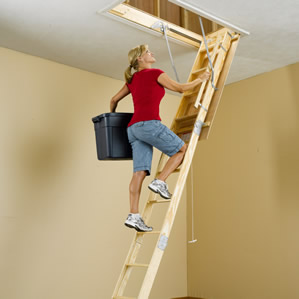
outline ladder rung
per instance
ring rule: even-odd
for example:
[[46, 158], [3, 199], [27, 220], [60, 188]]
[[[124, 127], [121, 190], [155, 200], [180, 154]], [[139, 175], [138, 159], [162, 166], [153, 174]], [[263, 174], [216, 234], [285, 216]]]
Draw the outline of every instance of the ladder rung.
[[126, 264], [127, 267], [147, 267], [150, 265], [146, 264]]
[[192, 101], [196, 98], [197, 100], [197, 94], [195, 91], [192, 95], [192, 93], [187, 93], [187, 92], [183, 94], [183, 98], [188, 101]]
[[196, 119], [196, 118], [198, 114], [197, 113], [195, 114], [189, 115], [180, 117], [175, 119], [176, 122], [179, 122], [187, 120]]
[[[175, 121], [179, 123], [184, 121], [195, 120], [197, 118], [198, 114], [191, 114], [193, 115], [188, 115], [180, 117], [175, 119]], [[210, 122], [206, 122], [203, 127], [206, 127], [210, 125]], [[190, 125], [186, 127], [191, 127]]]
[[182, 127], [182, 128], [175, 130], [175, 134], [177, 135], [182, 134], [192, 133], [194, 126], [194, 124], [193, 124], [190, 126]]
[[[208, 45], [208, 49], [215, 47], [217, 44], [218, 43], [215, 43]], [[204, 46], [204, 49], [200, 50], [200, 52], [206, 52], [206, 48]]]
[[160, 231], [151, 231], [149, 232], [137, 232], [137, 234], [160, 234]]
[[175, 124], [176, 131], [177, 131], [183, 128], [188, 128], [192, 126], [194, 126], [194, 124], [196, 120], [198, 114], [193, 114], [191, 115], [187, 115], [179, 117], [175, 119], [176, 125]]
[[185, 96], [183, 97], [189, 97], [198, 93], [199, 91], [199, 89], [197, 88], [194, 90], [185, 92], [183, 95]]
[[[176, 173], [180, 172], [180, 168], [178, 168], [176, 169], [171, 173]], [[163, 171], [158, 171], [157, 174], [159, 174]]]
[[208, 69], [208, 66], [194, 71], [192, 73], [193, 75], [201, 72]]
[[[176, 130], [175, 132], [177, 135], [181, 134], [185, 134], [192, 133], [192, 132], [194, 128], [194, 124], [190, 126], [184, 126]], [[202, 127], [205, 128], [205, 127], [209, 127], [211, 124], [211, 122], [205, 122]]]
[[147, 202], [149, 203], [170, 203], [171, 200], [165, 200], [167, 199], [163, 200], [151, 200]]

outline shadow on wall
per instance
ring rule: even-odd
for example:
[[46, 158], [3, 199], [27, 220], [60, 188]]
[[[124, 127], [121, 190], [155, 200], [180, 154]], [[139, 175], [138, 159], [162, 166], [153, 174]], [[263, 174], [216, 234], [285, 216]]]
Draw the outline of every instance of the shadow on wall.
[[[66, 134], [61, 129], [64, 125], [56, 122], [52, 127], [48, 129], [44, 128], [43, 131], [38, 134], [31, 132], [22, 140], [17, 145], [20, 150], [18, 152], [16, 156], [18, 167], [24, 180], [28, 180], [28, 183], [36, 188], [40, 188], [51, 183], [51, 180], [55, 179], [59, 175], [62, 168], [61, 166], [68, 157], [68, 150]], [[57, 132], [57, 136], [53, 136], [53, 131]]]
[[[299, 95], [298, 86], [299, 68], [294, 65], [284, 69], [283, 70], [288, 73], [282, 78], [282, 82], [276, 86], [271, 87], [274, 89], [272, 100], [275, 106], [274, 113], [268, 113], [269, 121], [269, 133], [273, 146], [272, 150], [273, 156], [272, 156], [274, 168], [274, 177], [276, 185], [276, 190], [280, 200], [295, 200], [294, 195], [299, 193], [298, 177], [299, 169], [299, 160], [298, 156], [299, 150], [299, 121], [298, 117], [299, 109], [299, 103], [298, 99]], [[281, 87], [283, 87], [283, 91], [277, 90]], [[289, 98], [288, 102], [284, 101]], [[283, 97], [285, 93], [287, 97]]]
[[[59, 79], [54, 77], [52, 73], [43, 72], [43, 65], [34, 65], [32, 70], [26, 74], [27, 78], [24, 80], [22, 71], [22, 67], [29, 67], [22, 56], [16, 56], [15, 65], [21, 64], [20, 73], [12, 67], [10, 71], [8, 84], [12, 84], [11, 89], [11, 106], [17, 107], [19, 111], [14, 111], [10, 108], [9, 114], [15, 116], [8, 125], [10, 129], [10, 136], [8, 141], [5, 146], [12, 157], [8, 157], [14, 164], [15, 171], [13, 181], [21, 180], [24, 189], [41, 188], [46, 184], [55, 179], [62, 169], [61, 165], [68, 159], [70, 147], [68, 140], [70, 126], [67, 124], [67, 120], [75, 119], [76, 115], [72, 115], [71, 96], [62, 95], [59, 89], [59, 85], [63, 86], [66, 82], [61, 82], [57, 83]], [[3, 19], [0, 26], [9, 32], [9, 37], [18, 37], [13, 40], [21, 42], [22, 46], [15, 44], [15, 47], [24, 53], [35, 55], [35, 50], [42, 49], [46, 57], [50, 59], [55, 54], [53, 44], [47, 44], [41, 40], [35, 39], [21, 32], [10, 25], [11, 20], [7, 20]], [[55, 71], [55, 65], [51, 63], [46, 63], [48, 68]], [[39, 95], [40, 101], [33, 100], [36, 95]], [[24, 98], [19, 98], [20, 92], [24, 94]], [[5, 36], [2, 44], [5, 46]], [[13, 93], [17, 86], [18, 91]], [[36, 90], [30, 90], [35, 86]], [[28, 100], [31, 94], [32, 98]], [[35, 45], [33, 50], [32, 44]]]
[[[41, 202], [43, 192], [47, 192], [56, 187], [62, 186], [66, 181], [66, 177], [70, 177], [70, 172], [76, 168], [77, 162], [75, 156], [84, 140], [77, 140], [87, 134], [82, 135], [82, 125], [86, 131], [85, 121], [90, 125], [88, 133], [93, 134], [93, 127], [90, 118], [82, 120], [87, 117], [86, 112], [81, 109], [74, 99], [74, 93], [79, 92], [75, 89], [69, 88], [62, 88], [71, 82], [58, 82], [59, 79], [52, 78], [52, 84], [48, 82], [52, 74], [46, 74], [43, 78], [31, 78], [32, 81], [36, 80], [35, 98], [30, 99], [30, 95], [27, 94], [26, 103], [19, 95], [14, 98], [15, 106], [20, 108], [21, 112], [17, 112], [17, 122], [12, 118], [10, 128], [10, 135], [6, 146], [8, 150], [10, 163], [12, 164], [15, 173], [13, 179], [19, 187], [18, 197], [21, 201], [20, 194], [25, 198], [37, 199]], [[24, 93], [29, 93], [23, 85]], [[77, 96], [77, 101], [81, 98]], [[11, 110], [10, 115], [14, 114]], [[39, 102], [36, 97], [40, 98]]]

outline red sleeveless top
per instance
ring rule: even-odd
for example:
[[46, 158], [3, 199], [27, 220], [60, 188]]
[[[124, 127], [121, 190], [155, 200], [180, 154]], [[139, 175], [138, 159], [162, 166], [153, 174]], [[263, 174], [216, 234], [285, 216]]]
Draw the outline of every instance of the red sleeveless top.
[[144, 69], [138, 72], [134, 73], [131, 83], [126, 83], [132, 95], [134, 106], [134, 114], [128, 126], [128, 127], [136, 123], [141, 121], [154, 120], [161, 120], [159, 113], [159, 106], [162, 99], [165, 94], [164, 87], [158, 83], [157, 79], [164, 72], [159, 69]]

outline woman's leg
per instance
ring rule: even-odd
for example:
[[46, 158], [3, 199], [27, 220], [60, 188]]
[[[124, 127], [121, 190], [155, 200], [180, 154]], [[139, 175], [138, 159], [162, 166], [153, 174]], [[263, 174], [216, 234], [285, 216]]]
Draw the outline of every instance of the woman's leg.
[[136, 230], [140, 232], [149, 232], [153, 230], [153, 228], [146, 225], [143, 220], [139, 214], [139, 201], [142, 183], [146, 175], [146, 171], [138, 171], [133, 174], [133, 176], [129, 187], [130, 195], [130, 213], [128, 216], [127, 220], [125, 221], [125, 225]]
[[146, 171], [136, 171], [138, 172], [134, 172], [133, 175], [131, 182], [129, 186], [130, 198], [130, 213], [137, 214], [135, 213], [139, 213], [139, 201], [141, 190], [142, 184], [146, 176]]
[[187, 146], [185, 143], [180, 150], [175, 154], [171, 157], [169, 159], [165, 165], [161, 173], [160, 174], [157, 178], [158, 179], [165, 182], [165, 181], [168, 177], [182, 162], [184, 158], [186, 152]]

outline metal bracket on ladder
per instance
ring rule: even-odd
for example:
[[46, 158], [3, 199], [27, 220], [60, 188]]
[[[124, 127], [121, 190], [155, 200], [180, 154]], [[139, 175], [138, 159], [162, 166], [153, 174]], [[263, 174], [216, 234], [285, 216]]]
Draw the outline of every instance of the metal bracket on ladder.
[[160, 239], [158, 243], [158, 248], [164, 251], [166, 249], [168, 242], [168, 237], [164, 235], [161, 235]]
[[200, 120], [197, 120], [194, 126], [194, 130], [195, 134], [197, 134], [199, 137], [202, 129], [202, 127], [206, 124]]
[[199, 105], [203, 110], [207, 112], [208, 111], [200, 102]]

